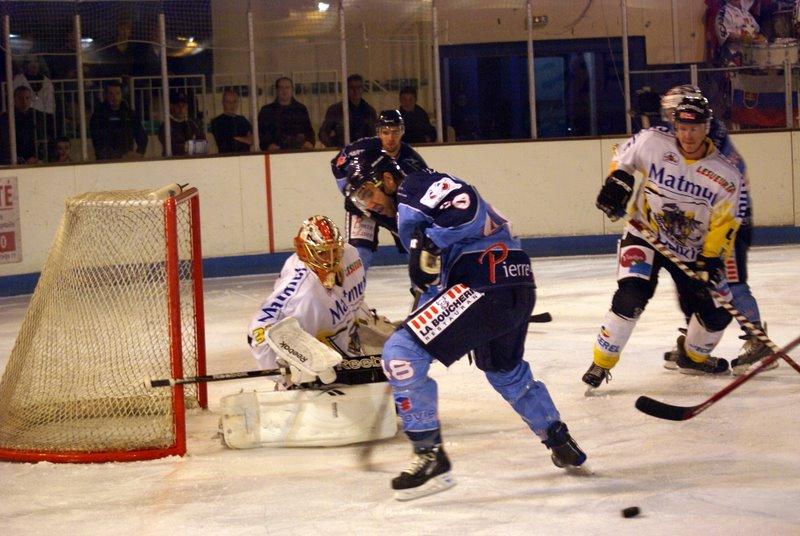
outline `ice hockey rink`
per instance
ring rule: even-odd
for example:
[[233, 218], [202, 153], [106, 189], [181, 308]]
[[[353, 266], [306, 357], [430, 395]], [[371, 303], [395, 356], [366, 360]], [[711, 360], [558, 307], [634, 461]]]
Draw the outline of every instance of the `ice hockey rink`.
[[[0, 534], [223, 534], [227, 535], [342, 534], [495, 534], [651, 534], [800, 534], [800, 375], [786, 365], [755, 377], [691, 421], [661, 421], [636, 411], [634, 401], [642, 393], [673, 404], [697, 404], [726, 385], [732, 378], [698, 378], [663, 369], [662, 353], [674, 344], [681, 321], [671, 281], [663, 272], [660, 288], [637, 327], [610, 383], [588, 398], [580, 378], [590, 362], [592, 344], [615, 287], [615, 260], [609, 256], [533, 259], [539, 290], [536, 312], [550, 311], [552, 323], [531, 325], [525, 351], [536, 376], [547, 385], [574, 437], [588, 454], [589, 475], [571, 475], [553, 466], [546, 450], [466, 358], [449, 369], [434, 364], [431, 372], [438, 382], [443, 433], [457, 485], [446, 492], [402, 504], [392, 499], [388, 481], [408, 464], [411, 449], [402, 434], [373, 445], [371, 452], [362, 445], [330, 448], [266, 448], [238, 451], [223, 448], [217, 435], [219, 397], [269, 384], [265, 378], [209, 384], [210, 410], [188, 417], [188, 455], [152, 461], [90, 465], [0, 463]], [[254, 369], [244, 337], [248, 320], [275, 280], [273, 275], [206, 280], [205, 302], [209, 373]], [[781, 346], [800, 333], [800, 246], [778, 246], [752, 249], [750, 281], [773, 340]], [[367, 302], [392, 320], [404, 316], [410, 304], [407, 276], [403, 267], [375, 267], [369, 273]], [[0, 299], [0, 369], [5, 367], [30, 296]], [[740, 350], [738, 327], [731, 325], [715, 354], [730, 358]], [[641, 516], [624, 520], [619, 512], [628, 506], [640, 506]]]

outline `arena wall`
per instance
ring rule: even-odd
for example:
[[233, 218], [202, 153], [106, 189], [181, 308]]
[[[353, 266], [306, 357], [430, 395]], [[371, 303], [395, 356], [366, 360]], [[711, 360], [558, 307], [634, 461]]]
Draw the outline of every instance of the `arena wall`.
[[[68, 197], [87, 191], [155, 188], [171, 182], [190, 183], [201, 191], [203, 252], [208, 276], [276, 271], [291, 247], [291, 240], [301, 220], [314, 213], [328, 214], [343, 223], [342, 201], [328, 168], [335, 151], [322, 150], [313, 152], [176, 159], [135, 162], [3, 169], [0, 176], [18, 178], [22, 261], [0, 265], [0, 296], [31, 292], [45, 259]], [[431, 166], [468, 180], [514, 223], [515, 232], [526, 239], [525, 246], [535, 255], [559, 255], [611, 251], [622, 223], [610, 224], [594, 206], [595, 196], [607, 171], [613, 145], [624, 140], [607, 138], [486, 144], [431, 145], [418, 150]], [[800, 133], [794, 132], [734, 134], [734, 141], [748, 163], [754, 200], [757, 243], [800, 242]], [[378, 257], [378, 263], [399, 263], [402, 259], [387, 246]]]

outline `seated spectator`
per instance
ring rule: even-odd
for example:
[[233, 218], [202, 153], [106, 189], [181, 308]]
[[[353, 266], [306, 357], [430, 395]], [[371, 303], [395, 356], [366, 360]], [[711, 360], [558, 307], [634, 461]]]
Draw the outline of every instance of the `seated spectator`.
[[[17, 164], [36, 164], [46, 160], [46, 154], [47, 148], [52, 138], [48, 123], [45, 118], [45, 114], [32, 108], [32, 91], [26, 86], [18, 86], [13, 92], [15, 121]], [[7, 112], [3, 112], [0, 116], [0, 162], [6, 165], [11, 164], [9, 117]]]
[[400, 106], [399, 110], [403, 118], [405, 125], [405, 130], [404, 141], [410, 144], [432, 142], [436, 141], [437, 135], [436, 129], [431, 125], [428, 113], [424, 109], [417, 105], [417, 90], [409, 85], [401, 89], [399, 95]]
[[314, 147], [315, 138], [306, 106], [296, 100], [293, 95], [293, 81], [287, 77], [281, 77], [276, 80], [275, 85], [276, 98], [272, 103], [261, 108], [258, 118], [259, 130], [259, 143], [261, 151], [271, 151], [294, 149], [309, 149]]
[[755, 0], [728, 0], [725, 4], [720, 7], [716, 17], [716, 35], [718, 42], [718, 63], [728, 66], [737, 65], [742, 65], [742, 43], [748, 40], [765, 39], [760, 34], [760, 27], [754, 16], [749, 12]]
[[31, 90], [32, 100], [31, 108], [49, 114], [55, 114], [55, 94], [54, 87], [50, 78], [43, 72], [47, 65], [42, 66], [38, 57], [24, 59], [21, 72], [13, 77], [13, 87], [26, 86]]
[[97, 105], [90, 121], [90, 132], [97, 160], [128, 159], [141, 158], [145, 153], [148, 141], [147, 136], [139, 120], [134, 112], [122, 98], [122, 91], [121, 84], [117, 81], [111, 81], [106, 84], [104, 94], [104, 102]]
[[65, 137], [60, 137], [56, 140], [55, 151], [55, 162], [62, 163], [68, 163], [72, 162], [71, 155], [71, 144], [69, 139]]
[[[172, 156], [179, 156], [189, 154], [201, 154], [206, 152], [203, 148], [193, 149], [195, 141], [205, 141], [205, 136], [196, 122], [188, 117], [188, 96], [184, 93], [174, 93], [170, 99], [170, 115]], [[162, 156], [166, 156], [165, 126], [163, 122], [159, 129], [158, 137], [162, 145]]]
[[239, 102], [239, 96], [234, 90], [229, 88], [223, 92], [222, 99], [223, 113], [212, 119], [209, 130], [215, 138], [219, 153], [235, 153], [248, 152], [253, 142], [252, 125], [244, 116], [237, 114]]
[[[377, 122], [377, 114], [375, 109], [362, 98], [364, 87], [364, 81], [362, 75], [354, 74], [347, 77], [347, 91], [349, 115], [350, 142], [363, 137], [370, 137], [375, 135], [375, 129]], [[319, 131], [320, 141], [327, 147], [342, 147], [344, 143], [343, 108], [342, 101], [331, 105], [327, 110], [324, 121]]]

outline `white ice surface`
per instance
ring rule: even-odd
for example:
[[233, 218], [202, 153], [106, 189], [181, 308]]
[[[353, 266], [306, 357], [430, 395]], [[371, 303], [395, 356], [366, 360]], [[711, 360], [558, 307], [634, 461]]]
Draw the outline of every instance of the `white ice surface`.
[[[336, 448], [227, 450], [218, 441], [216, 410], [220, 396], [267, 383], [262, 379], [209, 384], [210, 411], [189, 416], [188, 456], [154, 461], [97, 465], [17, 464], [0, 462], [0, 534], [401, 534], [526, 534], [762, 534], [800, 534], [800, 376], [786, 365], [758, 376], [696, 418], [685, 422], [660, 421], [636, 411], [633, 402], [642, 393], [671, 403], [696, 404], [724, 386], [731, 378], [697, 378], [662, 369], [662, 352], [673, 345], [681, 321], [669, 276], [663, 272], [661, 286], [637, 327], [610, 382], [594, 397], [586, 398], [580, 378], [590, 362], [592, 344], [615, 287], [612, 256], [534, 259], [539, 291], [536, 312], [550, 311], [555, 321], [531, 326], [525, 350], [536, 376], [546, 383], [573, 435], [587, 453], [592, 476], [571, 476], [553, 466], [544, 447], [466, 359], [448, 369], [434, 364], [431, 372], [438, 382], [443, 433], [458, 484], [447, 492], [403, 504], [392, 500], [388, 481], [407, 465], [411, 449], [402, 434], [373, 446], [371, 472], [363, 468], [364, 445]], [[207, 280], [206, 289], [208, 368], [211, 373], [255, 368], [244, 341], [248, 319], [272, 284], [273, 276]], [[755, 248], [750, 264], [751, 283], [772, 337], [780, 345], [800, 333], [800, 247]], [[369, 272], [368, 303], [392, 319], [404, 316], [410, 303], [405, 272], [402, 268], [374, 268]], [[0, 299], [0, 369], [5, 367], [29, 297]], [[731, 326], [715, 354], [731, 358], [739, 350], [738, 328]], [[623, 519], [619, 510], [635, 504], [643, 509], [639, 518]]]

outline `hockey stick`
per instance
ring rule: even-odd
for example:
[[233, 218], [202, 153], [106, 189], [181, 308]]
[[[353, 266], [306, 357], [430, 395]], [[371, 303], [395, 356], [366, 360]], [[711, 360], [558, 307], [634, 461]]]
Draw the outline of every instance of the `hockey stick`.
[[233, 372], [209, 375], [196, 376], [174, 379], [170, 378], [164, 379], [146, 380], [147, 385], [151, 387], [171, 387], [177, 385], [231, 380], [257, 377], [281, 375], [283, 372], [281, 368], [276, 369], [254, 370], [249, 371]]
[[530, 316], [529, 323], [547, 323], [552, 321], [553, 319], [549, 312], [543, 312], [545, 313], [534, 314]]
[[682, 421], [690, 419], [702, 412], [745, 382], [754, 376], [763, 371], [772, 363], [780, 358], [787, 358], [786, 353], [800, 345], [800, 337], [798, 337], [782, 348], [756, 362], [732, 382], [700, 404], [692, 406], [681, 406], [669, 404], [642, 395], [636, 400], [635, 407], [644, 413], [657, 418], [675, 421]]
[[[752, 335], [756, 337], [759, 341], [763, 343], [798, 372], [800, 373], [800, 366], [792, 359], [780, 351], [779, 347], [769, 338], [763, 330], [754, 324], [728, 301], [724, 299], [719, 295], [710, 283], [708, 287], [710, 291], [715, 298], [715, 302], [725, 309], [734, 318]], [[693, 279], [698, 279], [697, 273], [688, 266], [670, 250], [664, 245], [659, 242], [653, 232], [643, 224], [635, 220], [631, 219], [628, 223], [641, 232], [644, 237], [656, 250], [667, 258], [687, 275]]]

